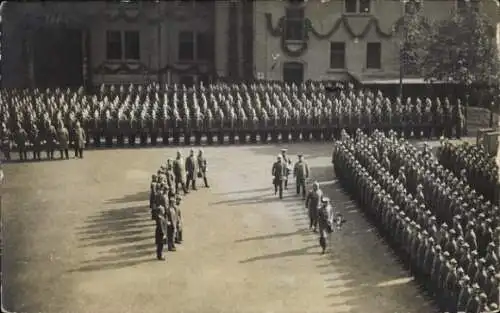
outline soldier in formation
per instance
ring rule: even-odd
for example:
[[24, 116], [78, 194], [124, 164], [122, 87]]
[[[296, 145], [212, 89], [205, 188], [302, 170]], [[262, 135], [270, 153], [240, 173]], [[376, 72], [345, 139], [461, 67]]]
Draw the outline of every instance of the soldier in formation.
[[[168, 158], [166, 164], [161, 166], [157, 173], [152, 175], [151, 179], [149, 197], [149, 205], [151, 212], [151, 218], [156, 222], [155, 233], [156, 255], [159, 260], [164, 260], [163, 253], [165, 245], [169, 251], [176, 251], [176, 245], [183, 243], [183, 222], [181, 206], [182, 197], [180, 195], [178, 185], [181, 178], [177, 177], [175, 167], [181, 164], [185, 170], [180, 172], [185, 176], [189, 176], [189, 171], [185, 169], [190, 166], [189, 158], [183, 161], [182, 154], [179, 150], [175, 161]], [[207, 164], [202, 151], [200, 150], [197, 157], [203, 159], [203, 163], [205, 174]], [[188, 177], [184, 177], [182, 181], [187, 181]], [[194, 151], [190, 151], [190, 155], [194, 155]]]
[[[344, 131], [340, 142], [336, 143], [334, 158], [335, 171], [343, 188], [355, 198], [360, 206], [373, 221], [377, 227], [420, 283], [434, 296], [442, 312], [485, 312], [492, 308], [497, 308], [500, 264], [498, 258], [500, 227], [500, 218], [498, 206], [487, 200], [479, 194], [463, 179], [444, 167], [430, 154], [421, 151], [403, 139], [399, 139], [392, 131], [387, 134], [377, 131], [369, 136], [358, 129], [352, 137]], [[388, 156], [389, 162], [384, 161], [384, 154]], [[402, 176], [396, 169], [402, 167]]]
[[102, 140], [109, 147], [115, 140], [118, 146], [135, 145], [138, 137], [141, 144], [180, 144], [180, 138], [184, 136], [184, 144], [190, 145], [193, 133], [197, 145], [205, 138], [210, 145], [216, 135], [218, 143], [224, 143], [226, 135], [233, 142], [247, 143], [247, 137], [252, 142], [267, 142], [269, 137], [274, 141], [325, 140], [337, 139], [342, 128], [351, 133], [357, 128], [370, 132], [376, 128], [386, 132], [392, 129], [401, 135], [417, 137], [461, 136], [465, 127], [465, 113], [460, 101], [453, 102], [448, 99], [390, 99], [378, 91], [348, 88], [334, 94], [327, 92], [327, 86], [321, 82], [307, 82], [299, 85], [275, 82], [259, 82], [250, 84], [235, 84], [217, 83], [206, 86], [201, 84], [188, 89], [184, 86], [151, 84], [139, 85], [103, 85], [96, 94], [87, 93], [81, 88], [77, 90], [47, 89], [4, 90], [0, 92], [0, 109], [2, 148], [5, 156], [9, 152], [7, 142], [22, 152], [33, 147], [28, 135], [37, 127], [49, 157], [53, 150], [57, 150], [57, 128], [62, 122], [69, 131], [70, 141], [77, 147], [82, 145], [75, 132], [76, 124], [80, 123], [85, 134], [84, 141], [100, 147]]

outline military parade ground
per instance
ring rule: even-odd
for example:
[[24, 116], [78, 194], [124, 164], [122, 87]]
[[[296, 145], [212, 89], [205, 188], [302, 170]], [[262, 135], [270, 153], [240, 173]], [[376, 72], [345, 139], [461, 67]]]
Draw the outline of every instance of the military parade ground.
[[11, 312], [160, 312], [166, 309], [178, 312], [468, 312], [496, 312], [498, 308], [500, 225], [498, 167], [487, 151], [496, 144], [488, 139], [496, 134], [491, 129], [479, 147], [467, 136], [478, 132], [467, 124], [466, 110], [459, 100], [444, 98], [390, 99], [378, 91], [356, 89], [351, 84], [331, 90], [321, 82], [294, 85], [272, 82], [250, 84], [216, 84], [188, 89], [177, 86], [120, 86], [104, 87], [92, 94], [80, 90], [9, 90], [1, 95], [2, 150], [5, 157], [2, 208], [3, 261], [2, 266], [3, 306]]

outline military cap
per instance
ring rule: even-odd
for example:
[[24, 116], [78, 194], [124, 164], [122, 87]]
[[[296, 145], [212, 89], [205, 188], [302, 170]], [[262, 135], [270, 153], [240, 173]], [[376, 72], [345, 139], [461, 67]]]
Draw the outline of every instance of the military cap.
[[488, 265], [487, 271], [491, 273], [495, 273], [496, 269], [495, 269], [494, 265], [490, 265], [489, 267]]
[[285, 148], [281, 149], [281, 152], [287, 152], [287, 150], [288, 149]]
[[470, 248], [470, 245], [466, 242], [464, 242], [462, 246], [466, 248]]
[[473, 289], [477, 291], [478, 289], [479, 291], [480, 287], [478, 283], [474, 283], [472, 286]]
[[456, 235], [456, 231], [454, 229], [450, 229], [452, 230], [449, 230], [449, 234], [452, 235]]
[[408, 222], [412, 221], [411, 220], [409, 217], [405, 217], [405, 221]]
[[322, 197], [321, 202], [323, 203], [327, 203], [331, 200], [327, 197]]
[[488, 242], [488, 247], [495, 247], [495, 243], [494, 242], [490, 242], [489, 244]]
[[480, 258], [479, 261], [479, 263], [484, 264], [486, 264], [486, 260], [484, 258]]
[[470, 277], [468, 275], [464, 275], [462, 278], [463, 281], [468, 282], [470, 281]]
[[488, 297], [487, 296], [483, 291], [479, 296], [481, 300], [487, 300]]
[[498, 305], [495, 303], [490, 303], [489, 305], [489, 309], [492, 311], [494, 311], [498, 309]]
[[436, 220], [436, 217], [432, 215], [432, 216], [429, 217], [429, 220], [434, 221]]
[[399, 214], [401, 216], [405, 216], [405, 212], [404, 211], [400, 211]]
[[478, 255], [478, 251], [477, 250], [473, 250], [470, 252], [471, 256], [476, 257]]
[[455, 265], [457, 264], [457, 262], [453, 257], [450, 261], [450, 264]]
[[449, 257], [450, 255], [451, 254], [447, 251], [446, 251], [442, 254], [446, 257]]
[[447, 229], [448, 227], [448, 225], [444, 222], [441, 224], [441, 228]]
[[463, 274], [464, 273], [464, 269], [462, 267], [458, 267], [457, 270], [457, 272]]
[[[428, 236], [428, 234], [427, 230], [423, 230], [422, 234], [425, 236]], [[420, 229], [420, 225], [418, 225], [419, 227]]]
[[281, 155], [279, 155], [278, 154], [277, 159], [281, 159]]
[[441, 245], [437, 244], [435, 247], [436, 252], [437, 251], [441, 251], [442, 249]]

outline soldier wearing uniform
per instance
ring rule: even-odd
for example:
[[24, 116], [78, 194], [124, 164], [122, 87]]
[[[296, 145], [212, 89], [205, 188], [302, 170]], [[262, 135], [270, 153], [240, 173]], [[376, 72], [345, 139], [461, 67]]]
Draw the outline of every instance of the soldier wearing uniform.
[[61, 160], [64, 156], [67, 159], [69, 159], [69, 133], [67, 129], [67, 127], [66, 129], [62, 123], [58, 131], [59, 150]]
[[178, 236], [177, 231], [178, 220], [177, 211], [175, 204], [175, 196], [171, 196], [169, 199], [169, 203], [166, 209], [166, 223], [167, 225], [166, 232], [168, 251], [176, 251], [175, 242]]
[[319, 239], [319, 243], [322, 249], [322, 254], [324, 254], [326, 250], [326, 241], [328, 234], [332, 232], [333, 228], [333, 220], [334, 214], [332, 205], [330, 203], [330, 199], [326, 197], [321, 197], [321, 206], [318, 212], [318, 219], [317, 223], [318, 225], [320, 238]]
[[189, 192], [186, 185], [185, 181], [186, 177], [185, 164], [180, 151], [178, 151], [177, 154], [176, 158], [173, 163], [173, 172], [175, 176], [175, 192], [178, 193], [179, 191], [179, 184], [182, 187], [184, 194], [188, 194]]
[[206, 189], [210, 187], [207, 180], [207, 161], [203, 154], [203, 150], [200, 149], [198, 153], [197, 159], [198, 177], [199, 178], [203, 179]]
[[282, 161], [282, 157], [280, 155], [277, 157], [277, 161], [273, 164], [272, 169], [273, 183], [274, 187], [275, 195], [279, 192], [279, 198], [282, 199], [283, 197], [283, 182], [285, 178], [287, 169], [286, 168], [286, 164]]
[[306, 194], [306, 181], [309, 176], [309, 168], [307, 162], [303, 160], [303, 155], [299, 153], [298, 158], [298, 162], [295, 163], [293, 174], [296, 180], [296, 193], [298, 196], [301, 192], [302, 194], [302, 199], [305, 200]]
[[291, 169], [291, 161], [286, 154], [287, 150], [288, 149], [281, 149], [282, 156], [282, 160], [284, 164], [285, 168], [284, 185], [284, 189], [287, 190], [288, 188], [288, 179]]
[[10, 154], [11, 148], [11, 133], [3, 123], [2, 128], [0, 135], [1, 134], [0, 142], [1, 140], [1, 150], [3, 153], [6, 160], [9, 161], [11, 158]]
[[190, 183], [191, 185], [192, 190], [197, 190], [196, 184], [197, 174], [198, 176], [197, 165], [197, 160], [194, 154], [194, 150], [192, 149], [191, 148], [189, 157], [186, 159], [185, 164], [185, 168], [187, 176], [186, 177], [186, 189], [189, 189]]
[[319, 187], [319, 183], [314, 181], [313, 185], [312, 190], [310, 190], [306, 198], [305, 203], [306, 208], [308, 211], [308, 213], [310, 224], [309, 228], [316, 232], [318, 224], [318, 210], [321, 205], [321, 200], [323, 196], [323, 192]]
[[86, 134], [82, 127], [80, 126], [80, 122], [76, 122], [75, 135], [75, 141], [74, 145], [75, 151], [75, 157], [83, 159], [83, 151], [85, 147], [86, 139]]
[[34, 125], [31, 132], [31, 139], [33, 146], [33, 160], [37, 160], [39, 161], [41, 160], [42, 140], [40, 132], [36, 126], [37, 125]]
[[168, 226], [167, 213], [165, 207], [160, 205], [155, 208], [156, 212], [155, 216], [156, 224], [155, 233], [156, 255], [158, 260], [166, 260], [163, 256], [163, 248], [166, 243], [167, 245], [167, 236], [168, 230], [167, 232]]
[[27, 159], [27, 150], [26, 146], [27, 136], [28, 138], [26, 131], [21, 127], [19, 127], [19, 128], [16, 135], [16, 142], [19, 152], [19, 156], [21, 161], [26, 161]]

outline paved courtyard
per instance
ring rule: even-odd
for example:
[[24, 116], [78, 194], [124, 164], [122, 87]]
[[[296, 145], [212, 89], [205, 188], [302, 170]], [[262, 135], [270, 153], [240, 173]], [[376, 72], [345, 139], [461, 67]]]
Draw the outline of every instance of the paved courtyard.
[[[167, 157], [175, 155], [175, 148], [162, 148], [86, 151], [85, 159], [4, 165], [6, 180], [3, 191], [3, 299], [6, 310], [20, 313], [147, 312], [226, 313], [243, 312], [254, 313], [355, 312], [392, 313], [435, 312], [432, 307], [386, 246], [348, 198], [338, 189], [331, 165], [331, 144], [305, 144], [287, 145], [291, 156], [303, 151], [312, 171], [312, 176], [319, 181], [347, 220], [343, 231], [331, 235], [328, 255], [321, 255], [316, 235], [307, 230], [308, 223], [302, 201], [293, 193], [293, 184], [282, 202], [274, 196], [271, 184], [271, 165], [282, 145], [204, 147], [209, 164], [210, 189], [202, 188], [186, 197], [182, 206], [185, 226], [185, 243], [174, 253], [167, 253], [165, 263], [155, 260], [154, 229], [148, 210], [148, 188], [151, 175]], [[188, 147], [181, 150], [187, 155]]]

